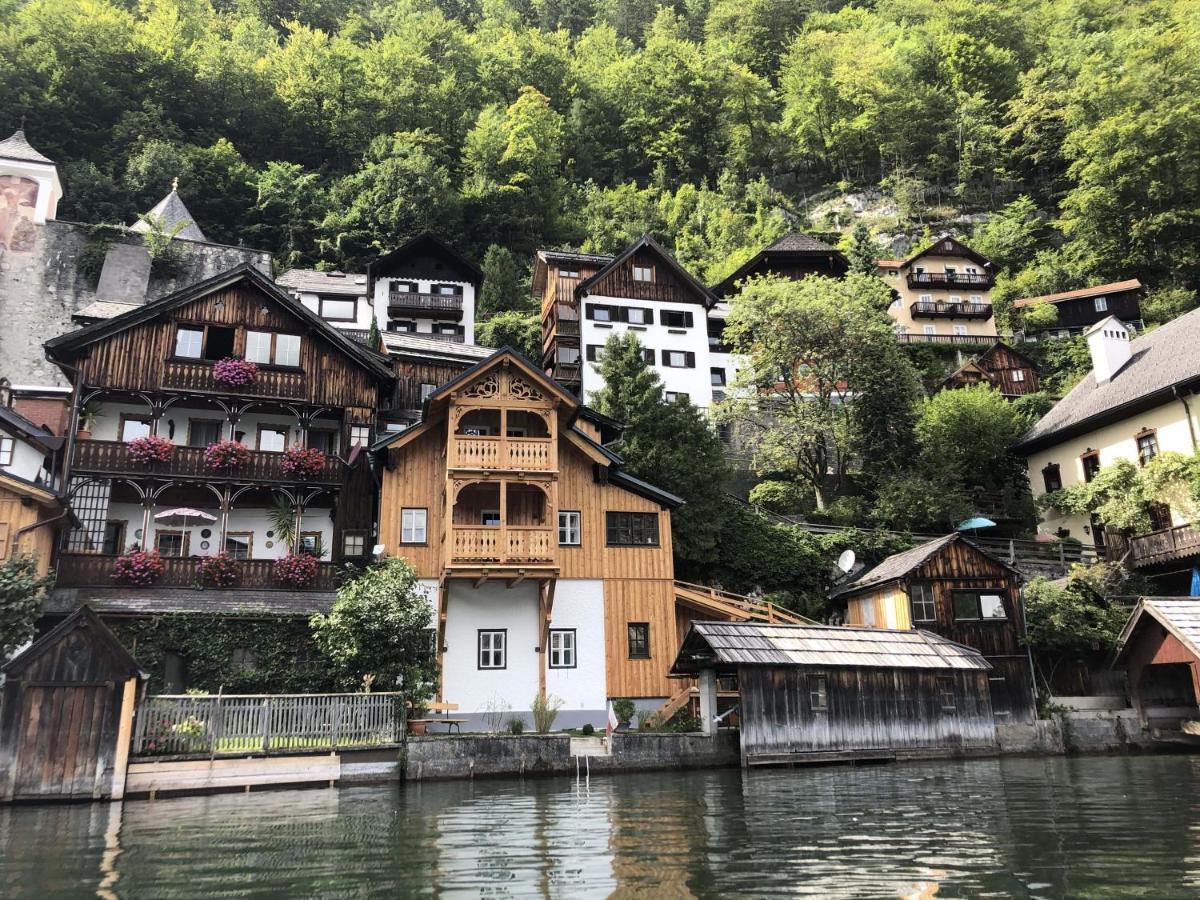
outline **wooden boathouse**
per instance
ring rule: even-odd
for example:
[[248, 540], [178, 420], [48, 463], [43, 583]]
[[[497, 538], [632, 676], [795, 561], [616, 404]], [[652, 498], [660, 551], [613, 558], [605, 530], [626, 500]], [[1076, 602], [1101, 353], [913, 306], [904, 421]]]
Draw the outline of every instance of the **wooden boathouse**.
[[1177, 728], [1200, 737], [1200, 599], [1148, 597], [1139, 601], [1118, 639], [1113, 666], [1127, 671], [1129, 697], [1143, 727], [1169, 729]]
[[701, 717], [706, 731], [712, 732], [717, 680], [736, 676], [741, 718], [741, 752], [743, 766], [885, 759], [990, 749], [996, 740], [988, 682], [990, 667], [981, 653], [928, 632], [811, 625], [782, 625], [751, 622], [696, 622], [689, 631], [672, 668], [673, 675], [699, 677]]

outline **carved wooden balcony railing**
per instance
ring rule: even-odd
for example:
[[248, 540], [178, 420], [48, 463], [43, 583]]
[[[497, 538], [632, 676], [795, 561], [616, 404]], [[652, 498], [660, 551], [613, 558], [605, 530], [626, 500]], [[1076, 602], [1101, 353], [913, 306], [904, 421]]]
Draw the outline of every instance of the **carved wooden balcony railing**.
[[[57, 563], [57, 587], [121, 587], [128, 590], [149, 591], [158, 588], [189, 588], [203, 585], [199, 570], [202, 558], [163, 558], [164, 572], [152, 585], [142, 586], [121, 585], [112, 578], [117, 556], [96, 554], [62, 553]], [[277, 582], [274, 576], [274, 560], [266, 559], [234, 560], [237, 580], [229, 589], [325, 591], [336, 591], [337, 566], [330, 562], [319, 562], [316, 579], [308, 587], [298, 588]], [[205, 590], [221, 590], [207, 586]]]
[[910, 311], [913, 318], [952, 318], [989, 319], [993, 314], [993, 308], [991, 304], [981, 303], [966, 303], [917, 301], [911, 305]]
[[526, 563], [554, 564], [557, 539], [556, 529], [543, 526], [501, 525], [495, 526], [452, 526], [451, 564], [483, 564], [512, 565]]
[[990, 288], [994, 282], [993, 276], [987, 274], [909, 272], [906, 279], [910, 288], [920, 288], [924, 287], [945, 288], [966, 287], [983, 289]]
[[967, 335], [945, 334], [903, 333], [898, 333], [897, 338], [901, 343], [947, 344], [965, 346], [987, 346], [999, 340], [999, 335]]
[[1200, 555], [1200, 527], [1193, 525], [1183, 525], [1135, 536], [1129, 539], [1129, 562], [1136, 567], [1144, 567]]
[[547, 438], [504, 438], [492, 436], [470, 436], [454, 435], [451, 445], [451, 468], [494, 470], [549, 471], [553, 469], [553, 442]]
[[463, 297], [459, 295], [447, 295], [392, 291], [389, 296], [388, 312], [390, 316], [399, 318], [409, 316], [460, 320], [463, 315]]
[[170, 359], [165, 362], [161, 388], [165, 390], [290, 399], [303, 399], [307, 396], [306, 373], [298, 370], [260, 367], [254, 381], [246, 385], [232, 387], [215, 379], [211, 362]]
[[128, 476], [153, 476], [231, 481], [293, 482], [300, 481], [317, 484], [341, 484], [344, 473], [344, 462], [333, 456], [326, 456], [324, 467], [318, 475], [301, 479], [286, 475], [282, 469], [283, 453], [250, 450], [247, 464], [234, 468], [213, 468], [206, 463], [203, 448], [175, 446], [172, 457], [168, 462], [144, 465], [131, 460], [124, 441], [82, 440], [76, 443], [73, 460], [73, 473], [80, 474], [117, 475]]

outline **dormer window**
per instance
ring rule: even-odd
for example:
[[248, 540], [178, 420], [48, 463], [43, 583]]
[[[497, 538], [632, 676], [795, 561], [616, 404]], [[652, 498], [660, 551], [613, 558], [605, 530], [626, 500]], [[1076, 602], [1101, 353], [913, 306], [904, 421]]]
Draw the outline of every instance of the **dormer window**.
[[634, 281], [643, 282], [654, 282], [654, 271], [653, 266], [638, 264], [634, 264], [632, 268], [633, 276]]
[[357, 312], [357, 301], [353, 299], [321, 297], [319, 301], [319, 316], [328, 321], [355, 321]]

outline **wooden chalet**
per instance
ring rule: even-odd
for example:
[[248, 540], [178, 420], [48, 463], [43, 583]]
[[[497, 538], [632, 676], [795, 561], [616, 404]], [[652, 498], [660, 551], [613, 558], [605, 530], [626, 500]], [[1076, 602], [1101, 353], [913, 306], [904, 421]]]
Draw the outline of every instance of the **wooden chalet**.
[[1035, 687], [1030, 656], [1023, 643], [1024, 619], [1019, 573], [1011, 566], [983, 550], [956, 532], [890, 556], [835, 588], [829, 597], [845, 607], [847, 625], [872, 628], [915, 629], [931, 632], [980, 652], [990, 665], [991, 705], [998, 722], [1028, 724], [1036, 719]]
[[1040, 376], [1035, 363], [1030, 358], [1002, 342], [997, 341], [979, 356], [967, 362], [943, 381], [941, 389], [953, 389], [980, 384], [992, 386], [1008, 399], [1014, 399], [1040, 390]]
[[[75, 403], [67, 446], [67, 494], [79, 524], [70, 530], [58, 561], [57, 589], [75, 600], [110, 601], [116, 591], [140, 611], [154, 611], [132, 596], [205, 583], [204, 570], [212, 556], [226, 554], [235, 575], [221, 587], [233, 591], [286, 591], [296, 585], [277, 580], [274, 563], [291, 552], [319, 557], [316, 576], [304, 589], [333, 591], [335, 567], [344, 562], [368, 559], [373, 543], [375, 482], [365, 450], [375, 437], [377, 411], [394, 382], [387, 357], [363, 347], [285, 294], [257, 270], [244, 266], [47, 342], [46, 353], [73, 382]], [[115, 577], [119, 558], [135, 549], [157, 550], [165, 571], [151, 585], [123, 585]], [[149, 460], [136, 451], [148, 442], [159, 444], [159, 456]], [[244, 377], [221, 378], [233, 359]], [[305, 465], [297, 467], [296, 449], [307, 449]], [[213, 453], [222, 443], [229, 451], [223, 460]]]
[[32, 556], [36, 561], [38, 573], [44, 575], [49, 571], [57, 537], [63, 525], [69, 524], [70, 514], [61, 489], [61, 471], [63, 438], [34, 423], [6, 404], [0, 406], [0, 563], [20, 555]]
[[1033, 327], [1029, 330], [1068, 333], [1080, 333], [1111, 315], [1128, 324], [1136, 324], [1140, 330], [1142, 317], [1140, 302], [1143, 285], [1137, 278], [1037, 297], [1017, 299], [1012, 306], [1021, 311], [1040, 304], [1053, 304], [1057, 313], [1057, 320], [1051, 325]]
[[815, 238], [800, 232], [792, 232], [782, 237], [758, 253], [726, 278], [712, 287], [712, 292], [719, 298], [729, 298], [743, 281], [758, 276], [772, 274], [796, 280], [814, 274], [835, 277], [845, 276], [849, 269], [849, 262], [842, 253], [835, 248]]
[[1190, 733], [1200, 738], [1200, 598], [1146, 597], [1138, 601], [1118, 640], [1113, 666], [1126, 671], [1129, 696], [1143, 727], [1178, 729], [1181, 724], [1191, 722]]
[[989, 749], [995, 745], [995, 728], [989, 690], [990, 665], [979, 652], [924, 631], [777, 624], [697, 622], [691, 626], [671, 670], [673, 674], [698, 678], [702, 723], [712, 731], [718, 678], [736, 678], [740, 715], [740, 737], [743, 765], [797, 764], [856, 759], [886, 760], [899, 756]]

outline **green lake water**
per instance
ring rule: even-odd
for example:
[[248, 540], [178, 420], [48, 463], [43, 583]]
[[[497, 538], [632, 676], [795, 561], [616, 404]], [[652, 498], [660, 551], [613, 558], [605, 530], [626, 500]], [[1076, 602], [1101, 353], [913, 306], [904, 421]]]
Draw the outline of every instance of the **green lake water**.
[[0, 810], [0, 896], [7, 898], [84, 897], [192, 898], [341, 896], [650, 897], [801, 895], [827, 897], [1200, 897], [1200, 756], [988, 760], [897, 764], [877, 767], [649, 774], [609, 777], [479, 781], [223, 795], [105, 804], [22, 806]]

